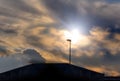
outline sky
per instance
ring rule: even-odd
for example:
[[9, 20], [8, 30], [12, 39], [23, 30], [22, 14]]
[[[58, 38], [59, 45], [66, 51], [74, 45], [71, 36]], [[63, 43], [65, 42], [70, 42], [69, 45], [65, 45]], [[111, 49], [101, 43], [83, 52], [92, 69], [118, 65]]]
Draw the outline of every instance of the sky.
[[[120, 1], [118, 0], [0, 0], [0, 56], [1, 62], [5, 62], [9, 64], [8, 68], [10, 68], [12, 65], [13, 60], [8, 58], [19, 58], [21, 54], [22, 55], [23, 55], [25, 50], [27, 50], [32, 49], [36, 51], [40, 54], [42, 58], [44, 58], [47, 63], [68, 63], [68, 55], [69, 57], [68, 48], [68, 41], [66, 41], [67, 38], [71, 38], [72, 42], [72, 64], [99, 72], [104, 73], [107, 75], [112, 76], [119, 76], [120, 74], [120, 64], [119, 66], [120, 58], [120, 48], [119, 50], [120, 44]], [[21, 57], [20, 60], [22, 60]]]
[[31, 64], [38, 63], [45, 63], [45, 59], [39, 54], [40, 53], [33, 49], [27, 49], [25, 50], [21, 53], [16, 53], [18, 54], [11, 55], [7, 57], [0, 57], [0, 73], [6, 72], [12, 70], [16, 69], [17, 68], [23, 67]]

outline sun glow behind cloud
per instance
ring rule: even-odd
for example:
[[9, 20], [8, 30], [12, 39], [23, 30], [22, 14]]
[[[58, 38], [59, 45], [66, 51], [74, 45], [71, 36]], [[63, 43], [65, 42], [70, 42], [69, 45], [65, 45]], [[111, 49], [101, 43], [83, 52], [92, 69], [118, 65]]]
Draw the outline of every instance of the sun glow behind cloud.
[[71, 32], [67, 31], [64, 31], [65, 38], [67, 39], [71, 39], [74, 44], [78, 42], [79, 40], [79, 35], [80, 35], [78, 31], [79, 30], [72, 30]]
[[[90, 42], [90, 41], [87, 36], [84, 35], [80, 33], [78, 29], [74, 29], [70, 31], [64, 31], [64, 39], [71, 39], [72, 43], [74, 46], [75, 47], [85, 46], [89, 44]], [[87, 42], [86, 43], [86, 41], [87, 41]]]

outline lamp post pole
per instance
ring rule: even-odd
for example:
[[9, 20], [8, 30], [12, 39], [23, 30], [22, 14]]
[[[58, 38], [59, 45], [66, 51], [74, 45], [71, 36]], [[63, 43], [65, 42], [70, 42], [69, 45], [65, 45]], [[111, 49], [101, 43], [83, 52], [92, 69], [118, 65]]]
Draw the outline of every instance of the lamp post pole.
[[71, 64], [71, 39], [67, 39], [67, 40], [69, 43], [69, 64]]

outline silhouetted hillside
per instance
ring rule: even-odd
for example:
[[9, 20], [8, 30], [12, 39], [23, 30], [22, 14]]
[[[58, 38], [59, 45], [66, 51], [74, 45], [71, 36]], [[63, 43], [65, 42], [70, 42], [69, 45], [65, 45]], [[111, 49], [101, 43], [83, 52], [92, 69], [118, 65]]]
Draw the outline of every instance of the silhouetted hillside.
[[21, 80], [30, 80], [35, 81], [35, 80], [39, 81], [43, 80], [41, 81], [48, 81], [55, 80], [53, 81], [62, 80], [67, 80], [82, 81], [103, 81], [104, 74], [99, 73], [92, 71], [88, 70], [84, 68], [79, 67], [72, 65], [64, 63], [56, 63], [52, 64], [54, 63], [45, 64], [41, 63], [42, 64], [33, 64], [23, 67], [13, 70], [0, 74], [0, 81], [6, 81]]

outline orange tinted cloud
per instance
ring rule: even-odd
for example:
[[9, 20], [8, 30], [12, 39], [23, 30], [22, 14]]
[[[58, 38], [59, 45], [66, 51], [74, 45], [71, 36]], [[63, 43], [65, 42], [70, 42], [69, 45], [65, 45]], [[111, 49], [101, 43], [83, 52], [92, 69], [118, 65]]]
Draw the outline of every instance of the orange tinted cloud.
[[[1, 47], [0, 51], [1, 55], [5, 54], [14, 54], [19, 51], [21, 51], [27, 48], [33, 48], [39, 51], [42, 56], [48, 61], [46, 62], [68, 62], [68, 43], [65, 38], [64, 33], [65, 31], [69, 31], [67, 27], [63, 27], [70, 22], [68, 21], [77, 22], [75, 21], [82, 22], [82, 24], [88, 24], [89, 21], [85, 21], [85, 22], [81, 20], [81, 16], [83, 16], [89, 15], [86, 17], [91, 17], [90, 19], [92, 18], [90, 14], [94, 15], [94, 17], [98, 17], [104, 20], [106, 19], [116, 21], [119, 19], [118, 15], [113, 15], [117, 13], [119, 14], [120, 9], [118, 4], [109, 4], [105, 2], [99, 1], [97, 0], [91, 3], [90, 1], [86, 0], [77, 0], [76, 2], [71, 0], [55, 0], [56, 2], [54, 6], [51, 0], [24, 0], [26, 1], [20, 0], [10, 0], [12, 1], [1, 0], [0, 3], [0, 47]], [[110, 34], [109, 28], [105, 28], [100, 26], [96, 26], [89, 29], [89, 34], [81, 34], [78, 36], [79, 40], [76, 44], [72, 44], [72, 63], [79, 66], [83, 65], [83, 66], [98, 72], [104, 72], [107, 74], [117, 75], [120, 73], [118, 64], [120, 55], [119, 54], [120, 50], [119, 49], [120, 45], [119, 41], [120, 37], [118, 33], [113, 34], [113, 38], [109, 38]], [[106, 23], [105, 21], [101, 21], [99, 22], [103, 24], [103, 22]], [[80, 28], [81, 30], [84, 26]], [[87, 31], [87, 25], [86, 27], [85, 25], [86, 29]], [[108, 67], [108, 69], [105, 68]], [[104, 68], [103, 66], [104, 63]], [[110, 67], [107, 66], [112, 66]]]

